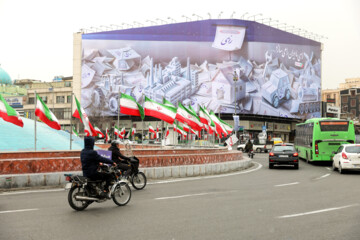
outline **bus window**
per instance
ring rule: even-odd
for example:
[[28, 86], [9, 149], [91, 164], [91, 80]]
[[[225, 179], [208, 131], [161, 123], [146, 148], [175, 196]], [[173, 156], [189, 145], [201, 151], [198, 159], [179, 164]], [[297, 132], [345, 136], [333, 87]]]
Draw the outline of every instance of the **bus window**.
[[348, 124], [350, 124], [346, 121], [341, 122], [339, 121], [322, 121], [324, 122], [320, 122], [320, 127], [321, 131], [348, 131]]

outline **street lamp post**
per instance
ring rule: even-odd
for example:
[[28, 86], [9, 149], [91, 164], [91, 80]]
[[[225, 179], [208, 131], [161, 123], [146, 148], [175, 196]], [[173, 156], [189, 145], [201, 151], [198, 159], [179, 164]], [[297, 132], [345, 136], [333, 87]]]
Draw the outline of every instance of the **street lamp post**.
[[[234, 119], [235, 121], [236, 111], [236, 105], [237, 99], [236, 96], [237, 98], [236, 94], [237, 84], [238, 79], [239, 79], [237, 74], [235, 69], [234, 72], [233, 76], [234, 86]], [[234, 129], [235, 133], [235, 136], [237, 136], [237, 130], [236, 128]], [[235, 127], [236, 127], [237, 126], [233, 126]], [[240, 121], [239, 122], [240, 124]]]

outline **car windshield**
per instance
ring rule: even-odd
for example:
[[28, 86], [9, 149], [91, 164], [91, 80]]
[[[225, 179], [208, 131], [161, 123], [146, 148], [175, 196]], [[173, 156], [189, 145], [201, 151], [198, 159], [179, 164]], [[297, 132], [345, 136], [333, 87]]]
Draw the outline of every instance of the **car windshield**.
[[348, 153], [360, 153], [360, 145], [358, 146], [349, 146], [345, 148], [345, 151]]
[[280, 152], [291, 151], [295, 151], [295, 148], [292, 146], [274, 146], [273, 151], [274, 152]]

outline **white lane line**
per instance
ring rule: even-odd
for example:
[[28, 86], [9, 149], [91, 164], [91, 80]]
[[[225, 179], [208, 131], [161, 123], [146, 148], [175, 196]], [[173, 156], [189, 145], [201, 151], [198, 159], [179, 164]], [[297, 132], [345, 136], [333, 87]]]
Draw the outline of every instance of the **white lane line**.
[[196, 194], [190, 194], [174, 196], [166, 197], [155, 198], [155, 200], [161, 200], [174, 199], [190, 197], [196, 196], [200, 196], [214, 194], [221, 194], [226, 193], [237, 192], [237, 190], [230, 190], [232, 191], [220, 192], [208, 192]]
[[2, 195], [13, 195], [22, 194], [35, 193], [39, 193], [54, 192], [65, 191], [65, 189], [63, 188], [59, 189], [55, 189], [47, 190], [38, 190], [22, 191], [6, 192], [0, 193], [0, 197]]
[[303, 216], [308, 215], [321, 213], [326, 212], [332, 211], [339, 210], [352, 207], [358, 206], [360, 204], [351, 204], [353, 205], [348, 205], [340, 207], [330, 208], [319, 210], [308, 212], [294, 214], [290, 215], [286, 215], [277, 217], [278, 218], [289, 218]]
[[327, 170], [331, 171], [333, 170], [329, 167], [326, 167]]
[[283, 184], [275, 185], [275, 187], [277, 187], [287, 186], [299, 184], [299, 182], [294, 182], [292, 183]]
[[157, 184], [173, 183], [177, 182], [188, 181], [205, 179], [218, 178], [230, 176], [232, 176], [249, 173], [255, 171], [259, 170], [262, 166], [262, 164], [255, 162], [254, 163], [258, 165], [255, 169], [247, 170], [234, 173], [226, 174], [214, 175], [210, 176], [196, 177], [191, 177], [178, 179], [161, 181], [156, 182], [148, 183], [148, 185]]
[[330, 176], [332, 174], [326, 174], [322, 176], [314, 179], [315, 180], [319, 180], [326, 177]]
[[172, 199], [183, 198], [187, 197], [200, 196], [212, 194], [215, 194], [212, 192], [208, 192], [210, 193], [203, 193], [195, 194], [181, 195], [177, 196], [165, 197], [155, 198], [155, 200], [161, 200]]
[[0, 214], [5, 213], [12, 213], [21, 212], [32, 211], [36, 211], [40, 209], [21, 209], [19, 210], [12, 210], [4, 211], [0, 211]]

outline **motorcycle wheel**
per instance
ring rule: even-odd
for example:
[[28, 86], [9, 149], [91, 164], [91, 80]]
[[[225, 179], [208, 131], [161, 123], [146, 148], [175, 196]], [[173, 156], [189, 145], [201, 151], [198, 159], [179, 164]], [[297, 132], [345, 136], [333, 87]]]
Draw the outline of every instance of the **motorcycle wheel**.
[[115, 204], [116, 204], [119, 206], [123, 206], [127, 204], [130, 201], [131, 197], [131, 190], [128, 184], [124, 182], [121, 182], [121, 183], [117, 185], [112, 196], [112, 198]]
[[78, 196], [88, 196], [87, 191], [86, 190], [78, 186], [74, 186], [69, 190], [68, 199], [69, 204], [74, 210], [81, 211], [85, 209], [89, 206], [90, 202], [88, 201], [84, 201], [76, 200], [75, 197]]
[[139, 190], [143, 189], [146, 185], [147, 183], [147, 179], [144, 173], [143, 172], [139, 172], [137, 173], [132, 175], [131, 178], [131, 183], [134, 188], [138, 190]]

